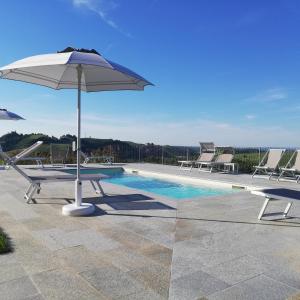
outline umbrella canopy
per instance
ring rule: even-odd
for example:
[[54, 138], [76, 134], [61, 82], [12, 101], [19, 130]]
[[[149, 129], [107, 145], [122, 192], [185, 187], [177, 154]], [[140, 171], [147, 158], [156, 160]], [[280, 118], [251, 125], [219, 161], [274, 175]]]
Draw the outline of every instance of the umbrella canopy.
[[7, 109], [1, 109], [0, 107], [0, 120], [23, 120], [25, 119], [20, 116], [12, 112], [5, 110]]
[[151, 83], [139, 75], [125, 67], [106, 59], [95, 50], [77, 49], [69, 47], [62, 51], [52, 54], [39, 55], [26, 58], [0, 68], [0, 78], [21, 81], [46, 86], [55, 89], [78, 89], [77, 106], [77, 179], [75, 183], [75, 205], [68, 205], [63, 207], [63, 214], [72, 215], [81, 215], [88, 214], [94, 211], [94, 207], [87, 203], [82, 203], [82, 189], [80, 177], [80, 157], [81, 111], [81, 90], [88, 92], [124, 90], [143, 90], [146, 85], [152, 85]]
[[143, 90], [146, 85], [152, 85], [147, 80], [125, 67], [104, 58], [94, 50], [67, 48], [59, 53], [38, 55], [19, 60], [0, 69], [0, 78], [22, 81], [45, 86], [55, 89], [78, 89], [78, 66], [81, 66], [81, 90], [88, 92], [104, 91], [127, 90]]

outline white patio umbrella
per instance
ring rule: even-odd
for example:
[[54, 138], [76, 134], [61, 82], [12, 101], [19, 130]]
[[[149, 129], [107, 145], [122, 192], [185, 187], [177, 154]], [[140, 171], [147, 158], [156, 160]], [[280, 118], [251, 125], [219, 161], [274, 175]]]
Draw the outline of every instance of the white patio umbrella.
[[85, 215], [94, 212], [94, 207], [92, 204], [82, 203], [82, 190], [80, 176], [80, 151], [81, 145], [80, 141], [81, 127], [81, 91], [91, 92], [102, 91], [129, 90], [144, 90], [145, 85], [151, 85], [151, 83], [132, 71], [120, 65], [106, 59], [94, 50], [76, 49], [69, 47], [59, 53], [39, 55], [26, 58], [0, 68], [0, 78], [21, 81], [46, 86], [55, 89], [78, 89], [77, 106], [77, 178], [75, 182], [75, 203], [63, 207], [63, 214], [70, 215]]
[[12, 112], [8, 111], [7, 110], [7, 109], [0, 108], [0, 120], [23, 120], [25, 119], [20, 116]]

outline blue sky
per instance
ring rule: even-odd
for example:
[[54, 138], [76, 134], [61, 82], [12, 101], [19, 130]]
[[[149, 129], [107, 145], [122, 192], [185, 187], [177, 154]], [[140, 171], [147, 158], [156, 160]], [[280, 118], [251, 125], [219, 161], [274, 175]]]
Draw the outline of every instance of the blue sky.
[[[128, 67], [154, 83], [156, 87], [147, 87], [144, 92], [118, 92], [84, 93], [82, 98], [83, 116], [82, 133], [86, 136], [176, 145], [197, 145], [199, 141], [213, 140], [219, 145], [260, 146], [300, 146], [299, 134], [300, 104], [300, 2], [296, 0], [259, 0], [244, 1], [236, 0], [189, 0], [185, 1], [157, 0], [77, 0], [25, 1], [11, 0], [1, 2], [0, 16], [1, 20], [0, 33], [1, 38], [0, 65], [5, 65], [18, 59], [37, 54], [54, 52], [68, 46], [94, 48], [104, 56]], [[27, 121], [1, 122], [0, 135], [12, 130], [25, 133], [41, 132], [57, 136], [76, 132], [76, 91], [57, 91], [24, 83], [0, 80], [0, 105], [25, 117]]]

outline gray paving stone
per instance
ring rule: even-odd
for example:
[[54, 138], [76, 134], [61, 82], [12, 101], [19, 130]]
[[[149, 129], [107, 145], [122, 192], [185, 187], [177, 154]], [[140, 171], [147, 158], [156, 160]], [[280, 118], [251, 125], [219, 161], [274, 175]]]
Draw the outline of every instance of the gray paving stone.
[[105, 261], [98, 255], [91, 251], [90, 251], [83, 246], [77, 246], [73, 247], [70, 247], [55, 251], [53, 254], [53, 256], [60, 267], [61, 268], [68, 269], [78, 272], [82, 272], [97, 267], [103, 267], [109, 265], [109, 261], [105, 260]]
[[256, 277], [224, 290], [208, 296], [208, 300], [229, 300], [227, 299], [236, 300], [271, 300], [284, 300], [289, 298], [298, 293], [300, 291], [267, 277], [262, 275]]
[[252, 256], [244, 256], [239, 258], [228, 261], [215, 266], [214, 267], [204, 268], [203, 271], [231, 285], [235, 284], [242, 281], [249, 279], [263, 273], [265, 270], [264, 266], [262, 266], [260, 261]]
[[25, 300], [45, 300], [45, 298], [40, 294], [32, 296], [30, 296], [23, 299]]
[[171, 249], [173, 247], [174, 241], [174, 234], [166, 234], [157, 230], [150, 230], [143, 234], [147, 239], [151, 240], [155, 243], [159, 244]]
[[3, 282], [15, 279], [26, 276], [27, 275], [20, 263], [8, 263], [6, 264], [2, 264], [0, 267], [0, 283]]
[[171, 273], [171, 279], [173, 280], [180, 277], [190, 274], [194, 273], [199, 270], [203, 269], [204, 265], [200, 262], [192, 258], [177, 256], [173, 256], [172, 262]]
[[152, 264], [152, 265], [133, 270], [129, 272], [128, 273], [128, 274], [148, 287], [161, 296], [166, 299], [168, 298], [169, 291], [170, 273], [170, 269], [156, 264]]
[[16, 197], [9, 193], [4, 193], [0, 199], [0, 204], [4, 210], [8, 212], [14, 219], [19, 220], [23, 220], [30, 219], [38, 217], [38, 215], [24, 202], [26, 201], [22, 202], [18, 201]]
[[161, 264], [167, 267], [168, 267], [171, 265], [172, 261], [172, 249], [156, 244], [151, 245], [153, 246], [144, 249], [140, 251], [143, 255], [159, 264]]
[[[32, 232], [32, 235], [48, 248], [51, 250], [57, 250], [65, 248], [62, 242], [64, 234], [63, 235], [63, 230], [58, 228], [53, 228], [51, 229], [41, 230]], [[80, 243], [76, 244], [79, 245], [79, 244]]]
[[165, 299], [161, 296], [148, 289], [142, 291], [118, 298], [118, 300], [161, 300]]
[[120, 270], [114, 267], [105, 267], [103, 268], [96, 268], [80, 273], [80, 275], [94, 287], [102, 293], [108, 297], [114, 299], [120, 298], [136, 293], [145, 289], [143, 285], [128, 275]]
[[90, 286], [79, 276], [72, 273], [61, 270], [55, 269], [57, 270], [47, 271], [36, 274], [32, 277], [35, 284], [41, 292], [43, 296], [47, 299], [68, 299], [72, 300], [93, 299], [97, 300], [106, 299], [106, 298]]
[[269, 271], [264, 272], [264, 274], [275, 280], [279, 281], [288, 285], [295, 288], [300, 290], [300, 271], [289, 268], [285, 267], [287, 266], [281, 268], [278, 264], [276, 268], [275, 265], [273, 268], [268, 270]]
[[36, 296], [39, 292], [33, 284], [29, 277], [25, 276], [27, 277], [23, 277], [13, 280], [4, 282], [0, 284], [0, 291], [1, 299], [10, 300], [26, 299], [26, 297]]
[[113, 249], [119, 247], [120, 245], [118, 242], [106, 237], [102, 234], [92, 229], [77, 230], [70, 232], [66, 232], [60, 229], [50, 229], [48, 230], [33, 231], [33, 235], [44, 243], [49, 249], [53, 250], [57, 250], [62, 249], [65, 247], [72, 247], [82, 245], [86, 246], [89, 250], [98, 251], [102, 250], [103, 251]]
[[186, 275], [171, 281], [170, 290], [170, 299], [177, 300], [188, 300], [199, 299], [199, 298], [213, 293], [226, 288], [230, 286], [228, 284], [210, 275], [201, 271], [197, 271], [197, 272]]
[[103, 252], [100, 253], [102, 254], [97, 254], [100, 256], [102, 260], [110, 263], [121, 270], [125, 272], [146, 266], [153, 264], [153, 261], [146, 257], [130, 249], [129, 251], [127, 248], [122, 247], [122, 248], [115, 249]]

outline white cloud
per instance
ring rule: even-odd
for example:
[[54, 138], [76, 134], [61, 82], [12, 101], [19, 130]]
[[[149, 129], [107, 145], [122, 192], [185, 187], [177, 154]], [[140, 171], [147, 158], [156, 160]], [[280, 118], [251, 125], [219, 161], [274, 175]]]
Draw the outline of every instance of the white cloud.
[[272, 89], [268, 89], [259, 93], [258, 93], [255, 95], [244, 100], [247, 102], [272, 102], [284, 100], [288, 98], [288, 95], [284, 88], [273, 88]]
[[97, 14], [104, 23], [128, 37], [132, 37], [131, 33], [126, 32], [118, 26], [116, 22], [110, 17], [110, 12], [114, 10], [120, 6], [114, 1], [112, 0], [71, 0], [73, 5], [74, 6], [78, 8], [84, 8], [89, 10]]
[[256, 116], [251, 114], [247, 114], [246, 116], [245, 114], [245, 118], [248, 120], [252, 120], [256, 118]]

